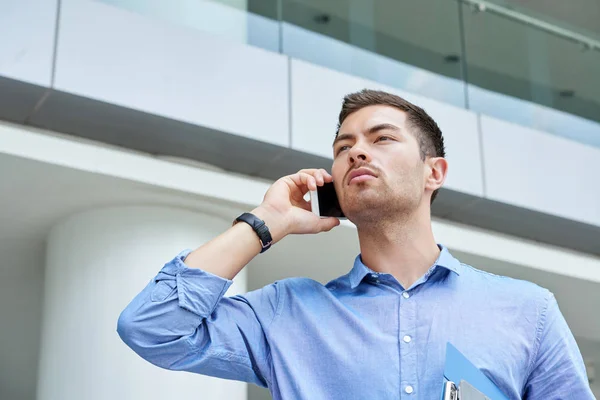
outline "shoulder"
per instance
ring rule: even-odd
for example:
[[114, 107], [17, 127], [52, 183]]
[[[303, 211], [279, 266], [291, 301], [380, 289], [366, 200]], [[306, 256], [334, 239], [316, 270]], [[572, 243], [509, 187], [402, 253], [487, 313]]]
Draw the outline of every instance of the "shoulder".
[[247, 293], [246, 295], [251, 294], [256, 294], [268, 292], [271, 293], [296, 292], [301, 292], [307, 290], [307, 289], [324, 288], [324, 285], [317, 281], [309, 278], [301, 277], [292, 277], [290, 278], [286, 278], [275, 281], [260, 288]]
[[284, 307], [289, 307], [295, 304], [299, 304], [313, 300], [320, 297], [325, 297], [321, 294], [328, 290], [320, 283], [314, 280], [307, 278], [294, 277], [279, 280], [254, 290], [245, 293], [232, 296], [228, 299], [235, 301], [241, 301], [251, 306], [255, 313], [265, 316], [265, 319], [269, 319], [274, 320], [277, 315], [279, 315]]
[[479, 292], [489, 300], [496, 298], [507, 300], [514, 305], [526, 305], [530, 306], [535, 305], [535, 309], [540, 312], [547, 306], [549, 301], [553, 298], [553, 294], [547, 289], [529, 281], [491, 273], [474, 267], [465, 263], [461, 263], [461, 281], [464, 285], [463, 290]]
[[328, 291], [327, 286], [313, 279], [304, 277], [292, 277], [277, 281], [275, 284], [279, 285], [279, 290], [283, 293], [293, 293], [299, 295], [310, 293], [314, 293], [316, 291]]
[[294, 303], [313, 300], [317, 298], [322, 298], [329, 297], [331, 294], [339, 285], [334, 284], [337, 280], [331, 281], [325, 285], [313, 279], [302, 277], [292, 277], [276, 281], [261, 288], [247, 293], [242, 296], [253, 302], [259, 301], [277, 304], [276, 308], [281, 308], [281, 302]]
[[552, 307], [555, 302], [553, 294], [547, 289], [529, 281], [496, 274], [481, 270], [469, 265], [461, 263], [460, 275], [457, 279], [460, 301], [466, 310], [477, 316], [484, 325], [492, 327], [495, 333], [492, 337], [499, 340], [506, 347], [512, 348], [516, 354], [521, 354], [526, 360], [524, 365], [530, 365], [539, 347], [540, 336], [545, 324], [548, 312], [552, 312]]
[[306, 305], [310, 305], [310, 308], [315, 307], [323, 307], [335, 300], [338, 296], [338, 292], [343, 284], [337, 282], [339, 278], [328, 283], [324, 284], [316, 280], [304, 277], [294, 277], [280, 280], [273, 284], [278, 286], [279, 300], [286, 307], [290, 307]]

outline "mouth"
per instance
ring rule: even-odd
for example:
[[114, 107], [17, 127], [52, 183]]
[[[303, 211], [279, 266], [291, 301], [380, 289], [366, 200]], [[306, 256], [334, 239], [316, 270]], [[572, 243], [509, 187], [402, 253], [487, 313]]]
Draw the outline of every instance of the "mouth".
[[348, 179], [348, 185], [349, 185], [362, 182], [373, 179], [377, 179], [374, 173], [370, 170], [366, 168], [358, 168], [350, 173]]

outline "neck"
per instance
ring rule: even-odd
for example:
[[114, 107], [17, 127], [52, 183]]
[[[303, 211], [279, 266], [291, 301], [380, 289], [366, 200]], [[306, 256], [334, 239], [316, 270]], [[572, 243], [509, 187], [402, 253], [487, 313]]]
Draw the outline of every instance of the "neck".
[[426, 273], [438, 257], [440, 252], [433, 235], [430, 216], [428, 212], [420, 212], [410, 215], [405, 215], [394, 218], [388, 218], [383, 222], [375, 224], [357, 224], [360, 244], [361, 256], [363, 263], [374, 271], [393, 275], [406, 290], [417, 280]]

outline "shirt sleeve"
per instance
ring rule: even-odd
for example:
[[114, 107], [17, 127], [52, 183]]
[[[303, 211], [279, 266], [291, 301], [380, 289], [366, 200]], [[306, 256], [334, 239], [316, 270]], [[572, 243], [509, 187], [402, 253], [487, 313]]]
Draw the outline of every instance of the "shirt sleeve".
[[189, 268], [182, 262], [190, 251], [186, 250], [165, 265], [155, 278], [136, 296], [120, 315], [117, 326], [117, 331], [124, 342], [141, 357], [160, 367], [172, 370], [182, 370], [227, 379], [239, 380], [267, 387], [270, 380], [270, 353], [265, 331], [276, 315], [279, 295], [277, 282], [255, 291], [231, 297], [223, 296], [233, 282], [197, 268]]
[[538, 326], [538, 334], [536, 340], [539, 346], [525, 386], [524, 400], [560, 399], [595, 400], [590, 388], [582, 356], [573, 336], [560, 310], [553, 294], [548, 292], [546, 307], [542, 312]]

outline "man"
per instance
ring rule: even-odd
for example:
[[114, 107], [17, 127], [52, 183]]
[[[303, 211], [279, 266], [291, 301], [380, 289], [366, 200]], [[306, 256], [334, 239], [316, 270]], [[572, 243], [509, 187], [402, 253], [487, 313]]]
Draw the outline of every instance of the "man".
[[[193, 251], [184, 251], [167, 264], [122, 313], [117, 328], [123, 340], [143, 358], [166, 369], [184, 370], [223, 378], [241, 380], [269, 388], [274, 399], [438, 399], [441, 392], [446, 343], [451, 341], [511, 399], [592, 399], [581, 354], [552, 294], [536, 285], [479, 271], [454, 259], [445, 247], [435, 243], [431, 228], [430, 205], [446, 177], [448, 167], [440, 128], [422, 109], [392, 94], [366, 90], [345, 97], [333, 146], [334, 158], [331, 175], [324, 170], [308, 169], [277, 180], [266, 193], [262, 204], [224, 233]], [[319, 219], [302, 196], [308, 191], [333, 180], [344, 214], [357, 226], [361, 252], [349, 273], [325, 285], [306, 278], [285, 279], [242, 296], [222, 297], [236, 275], [254, 257], [289, 234], [325, 232], [340, 224], [336, 218]]]

